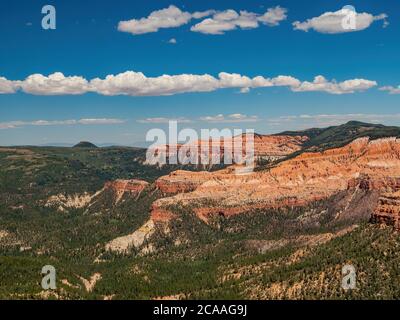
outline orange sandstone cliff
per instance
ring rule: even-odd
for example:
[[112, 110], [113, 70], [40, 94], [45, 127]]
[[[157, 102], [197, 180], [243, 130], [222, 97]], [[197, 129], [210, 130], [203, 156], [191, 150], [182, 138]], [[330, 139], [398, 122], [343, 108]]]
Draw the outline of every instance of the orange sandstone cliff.
[[[322, 152], [304, 153], [292, 159], [284, 161], [270, 169], [245, 175], [235, 175], [234, 171], [227, 169], [215, 172], [195, 172], [178, 171], [160, 178], [157, 182], [158, 188], [167, 194], [178, 194], [157, 200], [153, 205], [153, 216], [162, 211], [165, 218], [168, 207], [175, 205], [191, 206], [200, 218], [206, 221], [208, 216], [214, 214], [220, 214], [228, 216], [259, 208], [273, 208], [285, 206], [302, 206], [314, 201], [327, 198], [350, 187], [368, 188], [385, 191], [395, 191], [399, 188], [400, 178], [400, 139], [392, 138], [387, 138], [370, 141], [368, 137], [355, 140], [344, 147], [326, 150]], [[384, 200], [379, 204], [382, 208]], [[394, 216], [397, 211], [392, 209]]]
[[[225, 154], [229, 153], [232, 158], [234, 157], [234, 146], [238, 145], [241, 146], [241, 155], [246, 156], [246, 147], [248, 139], [248, 134], [244, 134], [231, 138], [223, 138], [215, 140], [199, 140], [190, 145], [185, 145], [185, 149], [183, 150], [184, 145], [165, 145], [152, 148], [148, 150], [157, 158], [160, 154], [164, 153], [167, 159], [171, 148], [173, 152], [183, 151], [190, 158], [190, 149], [196, 150], [198, 157], [200, 163], [205, 164], [201, 159], [208, 159], [207, 163], [211, 163], [212, 159], [212, 154], [216, 154], [216, 157], [222, 162]], [[303, 144], [309, 139], [307, 136], [269, 135], [264, 135], [254, 134], [254, 155], [256, 159], [262, 159], [275, 160], [280, 159], [288, 155], [301, 149]], [[147, 161], [148, 164], [156, 164], [156, 159]]]
[[138, 196], [149, 184], [148, 182], [140, 180], [132, 179], [130, 180], [118, 180], [107, 182], [106, 183], [104, 187], [104, 190], [110, 190], [114, 192], [116, 198], [116, 202], [120, 201], [124, 195], [128, 194], [131, 196]]

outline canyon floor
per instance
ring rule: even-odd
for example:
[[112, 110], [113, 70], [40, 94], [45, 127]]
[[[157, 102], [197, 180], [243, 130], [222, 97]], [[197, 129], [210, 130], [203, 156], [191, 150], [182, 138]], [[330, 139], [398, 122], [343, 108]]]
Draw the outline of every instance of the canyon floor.
[[[398, 299], [400, 295], [400, 238], [399, 234], [400, 192], [400, 128], [354, 122], [339, 126], [255, 137], [255, 151], [258, 161], [254, 172], [238, 175], [233, 167], [157, 166], [146, 163], [144, 149], [117, 147], [104, 148], [86, 147], [67, 148], [45, 147], [0, 147], [0, 299], [304, 299]], [[41, 286], [41, 270], [44, 265], [53, 265], [57, 272], [57, 290], [44, 291]], [[355, 266], [357, 283], [355, 290], [342, 289], [342, 268], [345, 264]]]

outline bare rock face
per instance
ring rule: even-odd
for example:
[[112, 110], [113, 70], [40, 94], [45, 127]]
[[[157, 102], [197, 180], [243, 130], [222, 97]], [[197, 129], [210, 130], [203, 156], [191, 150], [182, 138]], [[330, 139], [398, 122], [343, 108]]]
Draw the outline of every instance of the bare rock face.
[[115, 193], [116, 197], [116, 203], [118, 203], [126, 193], [132, 196], [138, 196], [149, 184], [149, 183], [145, 181], [132, 179], [133, 180], [118, 180], [107, 182], [106, 183], [104, 187], [105, 190], [111, 190]]
[[[288, 155], [301, 149], [303, 143], [307, 141], [309, 138], [305, 136], [287, 136], [285, 135], [281, 136], [259, 135], [255, 135], [254, 137], [255, 157], [270, 157], [281, 158]], [[245, 151], [245, 144], [243, 146], [243, 151]], [[245, 143], [246, 139], [244, 136], [243, 140]]]
[[69, 195], [63, 194], [54, 195], [49, 198], [44, 205], [45, 207], [56, 208], [58, 212], [68, 212], [69, 209], [76, 209], [83, 208], [90, 204], [91, 201], [95, 195], [91, 195], [88, 193], [84, 193], [82, 194], [73, 194]]
[[177, 217], [177, 215], [171, 211], [166, 209], [160, 208], [153, 204], [151, 214], [151, 220], [156, 223], [166, 223]]
[[81, 194], [60, 194], [49, 197], [44, 204], [45, 207], [56, 208], [60, 212], [66, 212], [70, 209], [90, 208], [100, 199], [104, 197], [105, 192], [112, 191], [114, 203], [115, 205], [121, 200], [124, 195], [128, 194], [131, 196], [137, 196], [150, 184], [145, 181], [139, 180], [116, 180], [114, 181], [106, 182], [102, 189], [93, 194], [90, 194], [86, 192]]
[[131, 234], [117, 238], [107, 243], [105, 247], [107, 251], [112, 251], [122, 253], [127, 253], [131, 249], [140, 248], [147, 238], [148, 239], [155, 231], [155, 225], [153, 221], [149, 220], [141, 227], [135, 231]]
[[162, 193], [167, 194], [175, 194], [188, 192], [193, 191], [202, 183], [207, 179], [207, 175], [211, 175], [207, 172], [195, 172], [180, 170], [178, 170], [171, 173], [167, 176], [161, 177], [155, 182], [156, 186]]
[[392, 225], [396, 230], [400, 230], [400, 189], [399, 191], [383, 193], [379, 199], [379, 202], [377, 207], [371, 218], [372, 222], [381, 224]]
[[328, 198], [341, 191], [345, 191], [350, 187], [357, 187], [363, 189], [384, 190], [396, 190], [400, 182], [396, 177], [400, 177], [400, 139], [388, 138], [370, 141], [368, 137], [355, 140], [344, 147], [326, 150], [322, 152], [304, 153], [294, 158], [280, 163], [271, 169], [260, 172], [255, 172], [245, 175], [236, 175], [231, 170], [227, 169], [215, 172], [191, 172], [179, 171], [159, 179], [158, 186], [168, 194], [177, 193], [176, 195], [157, 200], [152, 206], [158, 210], [174, 205], [191, 206], [202, 220], [207, 220], [207, 216], [216, 214], [228, 216], [258, 208], [275, 208], [285, 206], [303, 206], [314, 201]]
[[364, 176], [359, 178], [350, 180], [349, 183], [349, 188], [356, 187], [365, 190], [379, 190], [380, 194], [377, 205], [371, 217], [371, 222], [379, 224], [392, 225], [396, 230], [400, 230], [400, 177], [381, 177], [377, 179], [374, 179], [369, 176]]
[[357, 187], [363, 190], [379, 190], [381, 191], [400, 190], [400, 177], [385, 177], [373, 178], [367, 175], [360, 175], [359, 177], [350, 179], [348, 183], [348, 189], [352, 189]]
[[[198, 140], [189, 146], [185, 146], [184, 150], [182, 149], [184, 146], [180, 144], [176, 145], [165, 145], [153, 148], [151, 151], [156, 157], [163, 153], [165, 154], [165, 158], [169, 159], [170, 149], [173, 153], [183, 151], [189, 158], [192, 150], [196, 150], [199, 159], [199, 163], [205, 164], [201, 159], [208, 159], [208, 162], [211, 162], [212, 154], [216, 154], [218, 159], [222, 162], [226, 153], [230, 154], [231, 157], [234, 158], [234, 146], [238, 145], [241, 146], [241, 154], [244, 158], [247, 152], [246, 147], [248, 139], [248, 134], [244, 134], [230, 138], [223, 138], [216, 140]], [[280, 159], [288, 155], [301, 149], [303, 143], [307, 141], [309, 138], [305, 136], [291, 136], [283, 135], [279, 136], [255, 134], [253, 139], [254, 145], [254, 155], [256, 159], [261, 159], [275, 160]], [[157, 163], [151, 160], [146, 162], [148, 164], [153, 165]]]

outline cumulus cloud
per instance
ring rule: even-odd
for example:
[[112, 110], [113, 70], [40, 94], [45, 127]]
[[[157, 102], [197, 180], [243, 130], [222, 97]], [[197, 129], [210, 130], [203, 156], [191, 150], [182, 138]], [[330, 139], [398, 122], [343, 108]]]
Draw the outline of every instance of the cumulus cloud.
[[93, 118], [89, 119], [85, 119], [73, 120], [75, 119], [67, 120], [46, 120], [24, 121], [18, 121], [0, 122], [0, 129], [10, 129], [27, 126], [50, 126], [73, 125], [100, 125], [117, 124], [121, 124], [127, 121], [122, 119], [104, 118]]
[[258, 28], [260, 23], [271, 27], [279, 25], [279, 23], [287, 18], [287, 9], [278, 6], [274, 8], [270, 8], [262, 15], [246, 11], [241, 11], [238, 13], [234, 10], [230, 9], [216, 13], [210, 18], [204, 20], [191, 27], [191, 31], [198, 32], [206, 34], [219, 35], [223, 34], [227, 31], [234, 30], [238, 28], [245, 29], [251, 29]]
[[315, 77], [313, 82], [306, 81], [297, 86], [292, 87], [292, 90], [296, 92], [319, 91], [334, 94], [344, 94], [353, 93], [357, 91], [364, 91], [373, 87], [377, 85], [377, 82], [363, 79], [357, 79], [347, 80], [339, 83], [334, 80], [330, 81], [320, 75]]
[[237, 123], [252, 122], [256, 122], [260, 120], [258, 116], [251, 116], [243, 114], [237, 113], [235, 114], [231, 114], [226, 116], [222, 114], [214, 115], [216, 116], [205, 116], [200, 118], [201, 121], [209, 122], [214, 123]]
[[274, 78], [270, 81], [272, 82], [273, 86], [289, 86], [293, 88], [297, 87], [301, 85], [301, 81], [291, 76], [287, 76], [281, 75], [279, 76]]
[[88, 91], [88, 81], [82, 77], [76, 76], [65, 77], [62, 72], [57, 72], [47, 76], [47, 77], [41, 74], [34, 74], [29, 76], [25, 80], [18, 83], [21, 89], [26, 93], [37, 95], [75, 95], [82, 94]]
[[265, 14], [258, 18], [258, 22], [259, 21], [269, 26], [278, 26], [280, 22], [286, 20], [287, 18], [287, 9], [278, 6], [274, 8], [269, 8]]
[[194, 122], [191, 120], [183, 117], [175, 118], [156, 117], [154, 118], [149, 118], [137, 120], [137, 122], [141, 123], [145, 123], [145, 124], [149, 123], [156, 124], [163, 124], [168, 123], [171, 121], [176, 121], [179, 123], [189, 123]]
[[184, 11], [173, 5], [171, 5], [167, 8], [152, 12], [148, 17], [137, 19], [133, 19], [119, 22], [118, 26], [118, 30], [122, 32], [127, 32], [135, 35], [156, 32], [163, 28], [175, 28], [187, 24], [193, 19], [201, 19], [212, 16], [191, 27], [191, 31], [209, 34], [222, 34], [227, 31], [233, 30], [237, 28], [246, 29], [258, 28], [260, 23], [271, 27], [279, 25], [279, 23], [287, 18], [287, 9], [279, 7], [270, 8], [263, 14], [252, 13], [244, 10], [239, 12], [229, 9], [222, 11], [217, 11], [212, 9], [204, 11], [191, 13]]
[[211, 92], [219, 89], [234, 88], [238, 88], [247, 91], [251, 88], [256, 88], [276, 86], [287, 86], [292, 87], [299, 86], [301, 82], [297, 79], [290, 76], [279, 76], [271, 79], [261, 76], [257, 76], [253, 78], [234, 73], [220, 72], [217, 78], [207, 74], [201, 75], [186, 74], [178, 75], [164, 75], [157, 77], [146, 77], [143, 73], [137, 72], [130, 71], [116, 75], [110, 75], [103, 79], [96, 78], [90, 81], [91, 91], [106, 95], [152, 96], [171, 95], [180, 93], [197, 92]]
[[210, 75], [193, 75], [189, 74], [175, 75], [164, 75], [157, 77], [146, 77], [143, 73], [139, 72], [128, 71], [117, 75], [109, 75], [104, 79], [100, 79], [98, 78], [91, 80], [91, 90], [104, 95], [120, 95], [143, 96], [154, 96], [171, 95], [179, 93], [192, 92], [206, 92], [215, 90], [218, 86], [218, 80]]
[[214, 13], [214, 10], [209, 10], [201, 12], [197, 12], [191, 13], [183, 11], [174, 5], [171, 5], [167, 8], [163, 9], [152, 12], [149, 16], [144, 18], [138, 19], [133, 19], [125, 21], [120, 21], [118, 25], [118, 30], [122, 32], [126, 32], [130, 33], [134, 35], [138, 35], [148, 33], [156, 32], [163, 28], [175, 28], [186, 24], [193, 19], [200, 19], [210, 15]]
[[140, 72], [129, 71], [115, 75], [108, 75], [104, 78], [96, 78], [89, 81], [79, 76], [65, 76], [59, 72], [46, 76], [39, 74], [32, 75], [21, 81], [12, 81], [0, 77], [1, 94], [14, 93], [20, 90], [26, 93], [37, 95], [76, 95], [91, 92], [108, 96], [122, 95], [135, 96], [165, 96], [184, 93], [199, 92], [209, 92], [221, 89], [237, 88], [244, 93], [249, 92], [250, 89], [259, 88], [285, 86], [296, 92], [319, 91], [335, 94], [343, 94], [364, 91], [378, 85], [375, 81], [363, 79], [352, 79], [339, 82], [328, 80], [322, 76], [316, 76], [313, 82], [301, 81], [291, 76], [285, 75], [269, 78], [262, 76], [251, 77], [235, 73], [220, 72], [217, 77], [207, 74], [199, 75], [193, 74], [163, 75], [156, 77], [148, 77]]
[[178, 41], [174, 38], [172, 38], [167, 42], [171, 44], [176, 44], [177, 42]]
[[380, 88], [379, 89], [379, 90], [384, 91], [390, 92], [388, 93], [390, 94], [400, 94], [400, 86], [396, 87], [390, 86], [384, 86]]
[[168, 8], [152, 12], [148, 17], [139, 19], [134, 19], [126, 21], [120, 21], [118, 27], [119, 31], [131, 33], [135, 35], [143, 34], [147, 33], [156, 32], [162, 28], [171, 28], [178, 27], [182, 25], [186, 24], [191, 20], [192, 16], [190, 13], [181, 11], [180, 9], [173, 5], [170, 5]]
[[375, 21], [384, 20], [384, 28], [389, 24], [386, 20], [388, 16], [384, 13], [376, 16], [368, 13], [358, 13], [351, 7], [347, 6], [335, 12], [326, 12], [319, 16], [307, 20], [303, 22], [295, 21], [293, 24], [295, 30], [299, 30], [307, 32], [311, 29], [318, 32], [328, 34], [332, 34], [349, 32], [360, 31], [368, 28]]
[[0, 77], [0, 94], [6, 94], [15, 93], [18, 88], [18, 82], [7, 80], [6, 78], [2, 77]]

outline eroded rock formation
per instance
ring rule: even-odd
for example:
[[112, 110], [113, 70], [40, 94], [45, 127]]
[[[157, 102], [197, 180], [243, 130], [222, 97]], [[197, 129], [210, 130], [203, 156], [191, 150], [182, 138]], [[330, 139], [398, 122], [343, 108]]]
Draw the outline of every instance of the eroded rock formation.
[[388, 225], [392, 225], [396, 230], [400, 230], [400, 189], [399, 191], [383, 193], [379, 199], [378, 205], [371, 219], [375, 223], [379, 223]]
[[[222, 163], [227, 152], [232, 159], [234, 159], [234, 151], [236, 146], [240, 146], [242, 161], [248, 153], [247, 148], [248, 135], [244, 134], [233, 138], [223, 138], [216, 140], [199, 140], [190, 145], [165, 145], [149, 149], [149, 153], [155, 156], [151, 159], [147, 159], [146, 163], [153, 165], [157, 164], [158, 159], [164, 157], [168, 163], [170, 159], [170, 154], [181, 154], [189, 158], [197, 153], [198, 164], [212, 163], [214, 157]], [[256, 159], [260, 159], [275, 160], [280, 159], [292, 153], [301, 149], [304, 142], [308, 140], [307, 136], [265, 135], [254, 134], [254, 155]]]
[[302, 206], [317, 200], [325, 199], [352, 186], [367, 189], [385, 190], [396, 189], [400, 182], [396, 177], [400, 177], [400, 140], [395, 138], [387, 138], [370, 141], [369, 138], [360, 138], [341, 148], [330, 149], [322, 152], [304, 153], [292, 159], [283, 162], [268, 170], [260, 172], [254, 172], [247, 175], [235, 175], [233, 171], [228, 169], [211, 173], [207, 172], [200, 172], [196, 173], [180, 171], [159, 179], [157, 183], [160, 189], [164, 189], [165, 193], [179, 193], [173, 196], [160, 199], [156, 201], [153, 207], [158, 210], [176, 205], [193, 207], [199, 218], [206, 220], [209, 215], [217, 214], [228, 216], [251, 210], [255, 208], [272, 208], [284, 206]]
[[140, 248], [145, 241], [145, 240], [149, 238], [155, 231], [155, 225], [153, 220], [148, 220], [142, 227], [135, 231], [131, 234], [124, 236], [119, 237], [113, 240], [106, 244], [105, 249], [111, 251], [122, 253], [126, 253], [131, 249]]
[[132, 196], [138, 196], [149, 184], [148, 182], [140, 180], [133, 179], [131, 180], [118, 180], [107, 182], [106, 183], [104, 189], [107, 190], [112, 190], [115, 194], [116, 199], [116, 203], [118, 203], [126, 193]]

